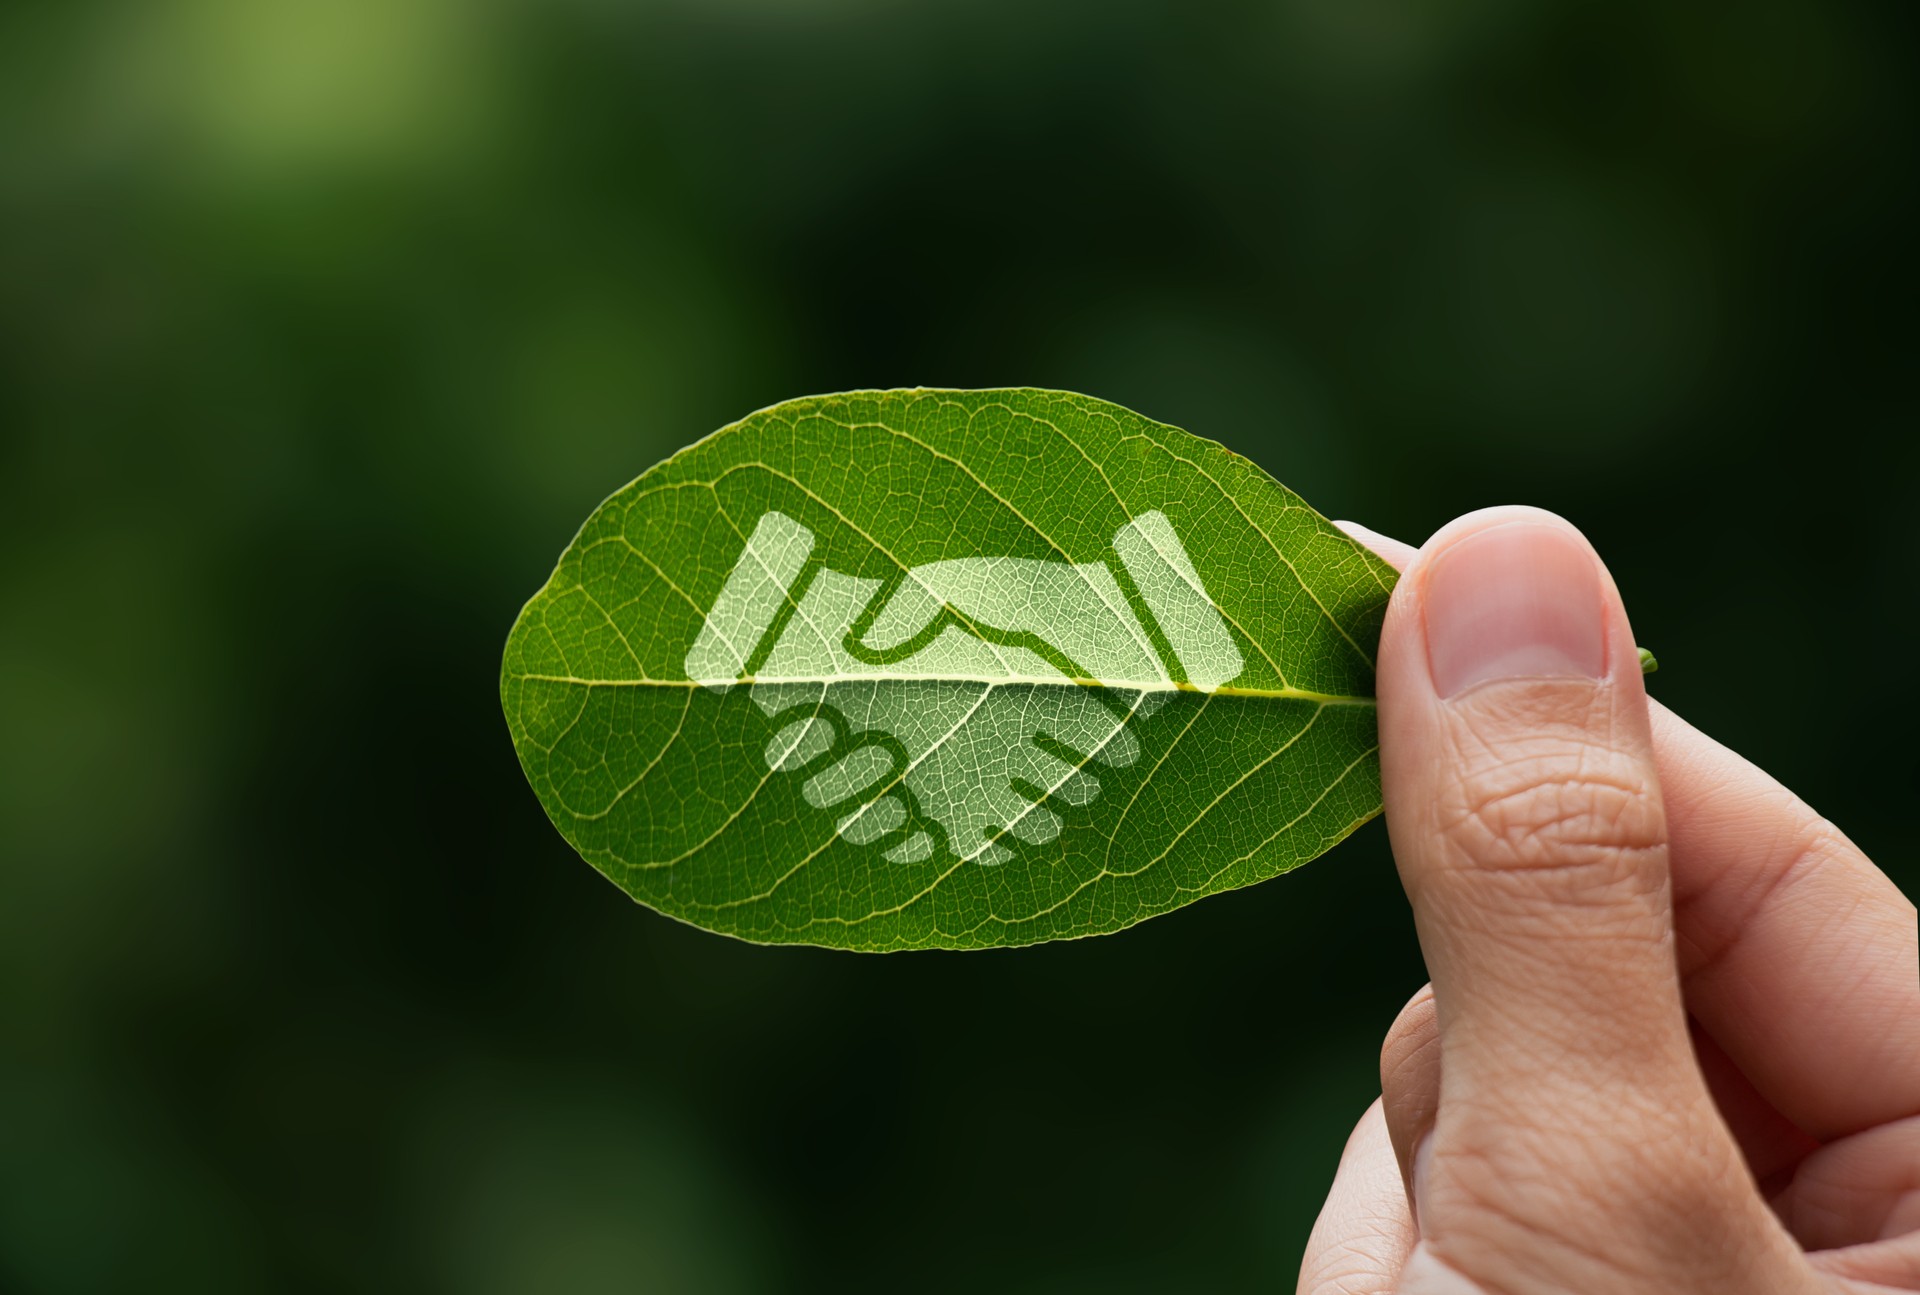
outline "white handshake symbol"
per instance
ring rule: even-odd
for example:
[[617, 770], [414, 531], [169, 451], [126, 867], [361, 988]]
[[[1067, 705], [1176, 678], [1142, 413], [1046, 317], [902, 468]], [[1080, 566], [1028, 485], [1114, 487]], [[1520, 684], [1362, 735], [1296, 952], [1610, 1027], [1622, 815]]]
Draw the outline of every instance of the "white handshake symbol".
[[[928, 860], [941, 845], [929, 827], [938, 825], [952, 858], [998, 864], [1011, 856], [1003, 835], [1039, 846], [1059, 836], [1063, 821], [1051, 805], [1085, 806], [1100, 794], [1088, 762], [1126, 768], [1140, 755], [1128, 721], [1152, 713], [1178, 686], [1107, 562], [1073, 563], [1010, 557], [976, 557], [932, 562], [912, 568], [857, 641], [851, 631], [884, 583], [825, 568], [813, 572], [770, 652], [752, 673], [751, 697], [768, 716], [795, 715], [766, 745], [765, 762], [774, 772], [812, 771], [801, 788], [807, 801], [819, 809], [844, 808], [837, 833], [853, 844], [885, 848], [885, 858], [905, 864]], [[784, 513], [770, 510], [760, 518], [684, 660], [687, 678], [718, 691], [738, 685], [777, 617], [793, 597], [817, 540], [812, 530]], [[1243, 657], [1164, 513], [1152, 511], [1127, 522], [1114, 536], [1113, 551], [1193, 688], [1213, 692], [1242, 673]], [[895, 651], [922, 637], [948, 607], [969, 625], [1008, 636], [1032, 635], [1064, 656], [1102, 690], [1081, 686], [1035, 650], [989, 641], [952, 620], [907, 657], [876, 666], [853, 655], [852, 644], [875, 654]]]

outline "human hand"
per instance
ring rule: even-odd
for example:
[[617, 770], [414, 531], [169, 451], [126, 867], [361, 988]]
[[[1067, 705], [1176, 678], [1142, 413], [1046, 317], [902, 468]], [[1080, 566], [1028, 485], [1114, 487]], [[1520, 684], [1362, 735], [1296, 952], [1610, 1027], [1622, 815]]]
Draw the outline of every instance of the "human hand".
[[1840, 832], [1762, 772], [1645, 697], [1633, 638], [1612, 580], [1583, 537], [1561, 519], [1511, 507], [1467, 515], [1414, 549], [1349, 527], [1405, 573], [1388, 610], [1377, 666], [1385, 801], [1391, 842], [1433, 980], [1393, 1022], [1382, 1053], [1382, 1095], [1355, 1128], [1306, 1252], [1298, 1289], [1305, 1295], [1505, 1295], [1510, 1292], [1878, 1292], [1920, 1289], [1920, 946], [1914, 907]]

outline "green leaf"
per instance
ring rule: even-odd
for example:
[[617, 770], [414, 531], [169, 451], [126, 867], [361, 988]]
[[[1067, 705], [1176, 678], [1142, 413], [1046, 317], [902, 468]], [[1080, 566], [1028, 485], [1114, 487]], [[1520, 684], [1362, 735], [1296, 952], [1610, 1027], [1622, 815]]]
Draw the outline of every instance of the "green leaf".
[[1242, 456], [1104, 401], [1049, 390], [911, 390], [805, 398], [765, 409], [685, 449], [615, 494], [592, 515], [511, 630], [502, 667], [502, 701], [523, 768], [554, 823], [586, 859], [640, 902], [692, 924], [750, 940], [874, 951], [1002, 946], [1112, 932], [1208, 895], [1267, 879], [1316, 857], [1381, 809], [1372, 661], [1394, 572]]

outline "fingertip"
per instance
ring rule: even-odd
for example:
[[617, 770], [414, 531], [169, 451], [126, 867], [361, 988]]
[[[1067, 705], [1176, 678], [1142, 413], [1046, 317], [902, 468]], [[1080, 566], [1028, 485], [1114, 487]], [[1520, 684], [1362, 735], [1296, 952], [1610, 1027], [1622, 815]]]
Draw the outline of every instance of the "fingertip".
[[1550, 510], [1528, 505], [1490, 505], [1464, 513], [1436, 530], [1417, 550], [1418, 563], [1409, 563], [1409, 575], [1413, 566], [1428, 567], [1446, 551], [1480, 533], [1511, 525], [1530, 525], [1568, 534], [1591, 553], [1596, 564], [1601, 560], [1583, 531], [1567, 518]]
[[1597, 680], [1606, 675], [1609, 607], [1601, 588], [1591, 547], [1573, 529], [1526, 519], [1476, 529], [1445, 546], [1425, 565], [1423, 599], [1425, 640], [1433, 687], [1440, 697], [1450, 699], [1481, 683], [1539, 677]]
[[[1489, 680], [1560, 675], [1606, 679], [1644, 697], [1639, 657], [1618, 588], [1594, 546], [1573, 522], [1549, 510], [1523, 505], [1498, 505], [1469, 512], [1441, 527], [1406, 563], [1383, 629], [1380, 657], [1383, 695], [1416, 680], [1444, 699]], [[1428, 669], [1411, 669], [1416, 660]]]

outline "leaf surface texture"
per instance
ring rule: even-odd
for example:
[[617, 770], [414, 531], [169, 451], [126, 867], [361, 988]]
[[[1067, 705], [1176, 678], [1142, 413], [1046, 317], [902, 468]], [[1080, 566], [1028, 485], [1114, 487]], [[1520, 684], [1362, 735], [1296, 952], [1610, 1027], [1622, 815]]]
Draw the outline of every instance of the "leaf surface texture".
[[1210, 894], [1267, 879], [1319, 855], [1380, 809], [1372, 658], [1394, 572], [1253, 464], [1213, 443], [1090, 397], [1040, 390], [913, 390], [810, 397], [765, 409], [679, 452], [597, 508], [512, 628], [502, 666], [502, 701], [523, 769], [555, 825], [586, 859], [640, 902], [698, 926], [752, 940], [876, 951], [1004, 946], [1111, 932]]

